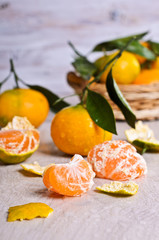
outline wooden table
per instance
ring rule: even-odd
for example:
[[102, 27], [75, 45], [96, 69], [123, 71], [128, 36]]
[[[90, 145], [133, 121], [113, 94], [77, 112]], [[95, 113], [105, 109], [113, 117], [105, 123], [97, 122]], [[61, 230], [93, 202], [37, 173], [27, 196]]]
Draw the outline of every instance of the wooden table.
[[[159, 22], [158, 14], [159, 4], [158, 0], [148, 1], [105, 0], [97, 1], [82, 0], [78, 1], [70, 0], [47, 1], [17, 0], [0, 0], [0, 81], [7, 75], [9, 68], [9, 58], [13, 58], [19, 75], [23, 79], [29, 83], [42, 85], [47, 87], [61, 96], [67, 95], [72, 93], [72, 89], [67, 85], [65, 77], [67, 71], [71, 70], [70, 62], [72, 61], [73, 53], [67, 44], [68, 39], [72, 41], [82, 53], [86, 53], [98, 42], [129, 34], [142, 32], [150, 29], [152, 38], [157, 41], [159, 38], [158, 26]], [[138, 193], [134, 197], [118, 198], [95, 192], [95, 187], [108, 181], [101, 179], [95, 178], [95, 183], [91, 191], [80, 197], [63, 197], [49, 193], [44, 186], [41, 178], [24, 172], [19, 165], [0, 165], [0, 210], [1, 214], [0, 223], [0, 240], [53, 240], [91, 240], [98, 239], [103, 240], [107, 239], [114, 240], [155, 240], [159, 239], [159, 193], [159, 154], [144, 154], [148, 167], [148, 175], [135, 181], [140, 185]], [[30, 163], [37, 161], [42, 165], [46, 165], [53, 162], [57, 163], [68, 162], [70, 158], [59, 151], [54, 145], [50, 137], [50, 123], [53, 116], [51, 113], [47, 120], [40, 128], [40, 132], [42, 137], [39, 150], [29, 159], [25, 162]], [[8, 208], [15, 205], [24, 204], [31, 202], [43, 202], [54, 208], [54, 212], [48, 219], [35, 219], [31, 221], [16, 222], [10, 223], [6, 222]], [[121, 139], [125, 139], [124, 132], [128, 127], [125, 122], [118, 122], [117, 125], [119, 135], [113, 138]], [[155, 121], [149, 123], [158, 138], [159, 125], [159, 121]], [[3, 90], [14, 86], [12, 79], [1, 89]], [[71, 99], [70, 101], [75, 104], [78, 99]]]
[[[35, 239], [33, 240], [45, 239], [49, 240], [53, 239], [60, 240], [64, 239], [71, 240], [107, 239], [116, 240], [121, 239], [132, 240], [136, 239], [153, 240], [158, 240], [159, 218], [159, 199], [158, 195], [159, 191], [159, 154], [144, 154], [148, 168], [148, 173], [146, 177], [135, 180], [139, 185], [138, 193], [134, 196], [130, 197], [115, 197], [96, 192], [95, 187], [110, 181], [102, 179], [95, 178], [95, 183], [92, 190], [80, 197], [65, 197], [49, 193], [43, 184], [42, 178], [23, 171], [20, 165], [0, 165], [0, 212], [1, 210], [0, 226], [1, 240], [7, 240], [11, 239], [22, 240], [26, 240]], [[70, 157], [57, 150], [52, 141], [50, 135], [50, 124], [52, 116], [51, 114], [47, 121], [40, 127], [41, 139], [40, 149], [30, 158], [25, 162], [30, 163], [37, 161], [42, 165], [46, 165], [50, 163], [62, 163], [70, 161]], [[24, 204], [31, 202], [42, 202], [47, 204], [54, 209], [54, 213], [46, 219], [35, 219], [30, 221], [16, 222], [9, 223], [6, 221], [7, 215], [7, 211], [10, 206]], [[127, 124], [119, 121], [117, 125], [119, 136], [114, 137], [114, 139], [125, 139], [124, 130], [128, 128]], [[159, 129], [159, 121], [148, 123], [156, 133]]]

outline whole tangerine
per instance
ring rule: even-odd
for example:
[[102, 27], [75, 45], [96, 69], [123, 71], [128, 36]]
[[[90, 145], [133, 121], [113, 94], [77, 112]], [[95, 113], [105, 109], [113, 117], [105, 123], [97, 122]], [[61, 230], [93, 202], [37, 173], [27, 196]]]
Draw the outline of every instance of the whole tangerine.
[[[136, 57], [132, 53], [124, 51], [122, 54], [115, 63], [113, 61], [106, 69], [102, 75], [100, 79], [100, 81], [104, 83], [105, 82], [109, 72], [112, 66], [112, 73], [113, 77], [118, 84], [131, 84], [135, 79], [140, 72], [140, 66], [139, 62]], [[107, 63], [114, 57], [116, 56], [118, 52], [116, 52], [112, 54], [107, 56], [104, 56], [96, 60], [95, 64], [99, 70], [100, 71], [102, 71]]]
[[148, 84], [152, 83], [159, 82], [159, 69], [143, 69], [139, 75], [137, 77], [133, 83], [134, 84]]
[[49, 104], [46, 98], [43, 94], [38, 91], [30, 89], [22, 89], [18, 88], [18, 89], [7, 90], [0, 95], [0, 126], [3, 127], [9, 122], [13, 119], [14, 116], [27, 117], [27, 118], [31, 123], [33, 125], [37, 128], [38, 127], [44, 122], [48, 114], [49, 110]]
[[68, 107], [63, 109], [56, 114], [52, 121], [51, 128], [51, 136], [55, 144], [59, 149], [65, 153], [73, 155], [74, 154], [76, 154], [87, 155], [90, 149], [95, 145], [103, 142], [106, 140], [111, 140], [112, 136], [112, 133], [106, 131], [101, 128], [94, 123], [86, 109], [81, 105], [79, 103], [79, 105]]

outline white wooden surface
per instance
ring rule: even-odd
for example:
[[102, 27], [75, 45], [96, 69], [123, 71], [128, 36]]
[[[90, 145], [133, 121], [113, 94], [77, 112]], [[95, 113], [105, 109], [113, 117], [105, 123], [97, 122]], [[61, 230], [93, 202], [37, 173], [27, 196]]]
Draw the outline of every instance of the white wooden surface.
[[[0, 0], [0, 81], [4, 78], [8, 72], [9, 64], [9, 58], [13, 57], [17, 70], [21, 78], [29, 82], [43, 85], [62, 96], [67, 94], [72, 93], [72, 89], [67, 86], [65, 78], [66, 72], [72, 68], [70, 64], [73, 54], [66, 42], [70, 40], [84, 53], [88, 52], [97, 42], [128, 34], [136, 33], [147, 30], [151, 30], [151, 35], [153, 39], [159, 40], [159, 17], [158, 13], [159, 5], [159, 1], [138, 1], [136, 0], [132, 2], [124, 0], [117, 1], [113, 0], [90, 1], [86, 0], [75, 1], [71, 0], [64, 1], [60, 0], [22, 0]], [[135, 181], [140, 185], [139, 191], [135, 196], [127, 198], [118, 198], [95, 192], [95, 187], [108, 181], [96, 178], [94, 188], [87, 194], [75, 198], [63, 197], [49, 193], [44, 186], [41, 178], [23, 172], [19, 165], [10, 166], [0, 165], [0, 240], [28, 240], [32, 239], [39, 240], [44, 239], [48, 240], [52, 239], [59, 240], [92, 240], [96, 239], [127, 240], [141, 239], [148, 240], [157, 240], [159, 233], [159, 199], [158, 195], [159, 191], [159, 154], [145, 154], [144, 156], [148, 165], [148, 173], [146, 177]], [[54, 213], [47, 219], [36, 219], [31, 221], [27, 221], [10, 223], [6, 222], [8, 207], [16, 205], [23, 204], [30, 202], [43, 202], [54, 208]], [[50, 124], [53, 114], [50, 114], [46, 123], [39, 128], [42, 136], [40, 148], [27, 162], [27, 164], [37, 160], [42, 166], [53, 162], [59, 163], [69, 161], [70, 157], [57, 150], [50, 137]], [[128, 126], [122, 122], [117, 122], [119, 136], [113, 138], [125, 139], [124, 131]], [[157, 134], [159, 130], [159, 121], [149, 123]], [[13, 86], [12, 79], [3, 89]], [[69, 100], [72, 102], [77, 102], [77, 98]]]

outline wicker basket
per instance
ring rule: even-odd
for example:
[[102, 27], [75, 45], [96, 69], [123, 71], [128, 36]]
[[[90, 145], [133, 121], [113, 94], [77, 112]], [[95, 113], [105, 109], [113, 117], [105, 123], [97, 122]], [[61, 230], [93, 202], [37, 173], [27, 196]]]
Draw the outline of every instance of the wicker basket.
[[[138, 120], [150, 120], [159, 119], [159, 83], [152, 83], [154, 84], [144, 85], [119, 85], [119, 87], [124, 96], [129, 103], [136, 116]], [[124, 120], [124, 118], [121, 112], [117, 106], [111, 101], [106, 90], [105, 85], [106, 84], [100, 83], [92, 83], [94, 84], [90, 85], [90, 89], [99, 93], [103, 95], [110, 103], [113, 109], [116, 119], [120, 120]], [[73, 72], [69, 72], [67, 75], [67, 79], [68, 83], [75, 91], [75, 92], [79, 94], [83, 90], [87, 83], [83, 78], [79, 77]]]

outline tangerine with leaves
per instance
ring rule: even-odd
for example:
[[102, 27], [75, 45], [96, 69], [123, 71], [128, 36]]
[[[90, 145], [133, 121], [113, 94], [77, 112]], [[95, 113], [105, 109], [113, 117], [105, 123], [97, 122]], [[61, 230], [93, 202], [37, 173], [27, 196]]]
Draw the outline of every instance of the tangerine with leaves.
[[91, 118], [87, 111], [83, 106], [79, 104], [79, 105], [68, 107], [63, 109], [56, 114], [52, 121], [51, 128], [51, 136], [56, 146], [62, 151], [68, 154], [72, 154], [72, 155], [77, 153], [83, 155], [87, 155], [90, 149], [95, 145], [103, 142], [106, 140], [111, 140], [112, 136], [112, 133], [106, 131], [101, 128], [95, 124], [95, 123]]
[[[113, 77], [119, 85], [120, 84], [131, 84], [135, 79], [140, 72], [140, 65], [138, 61], [135, 56], [131, 53], [124, 51], [119, 59], [115, 62], [114, 66], [113, 65], [114, 62], [110, 63], [102, 75], [100, 79], [101, 82], [105, 82], [109, 72], [112, 67], [112, 73]], [[119, 53], [117, 52], [107, 56], [104, 56], [96, 61], [95, 64], [98, 68], [100, 72], [101, 71], [105, 68], [103, 67]]]
[[94, 176], [95, 178], [95, 173], [94, 173], [90, 164], [85, 160], [83, 158], [81, 155], [75, 154], [77, 155], [74, 155], [70, 162], [65, 164], [55, 164], [45, 170], [43, 177], [43, 181], [45, 186], [50, 190], [60, 194], [62, 195], [71, 196], [77, 196], [81, 195], [91, 189], [92, 185], [94, 184], [93, 181]]
[[48, 101], [44, 95], [38, 91], [37, 91], [30, 89], [22, 89], [18, 88], [16, 89], [8, 90], [4, 92], [0, 95], [0, 126], [2, 127], [6, 125], [15, 116], [27, 117], [28, 119], [36, 128], [40, 126], [45, 120], [48, 114], [49, 110], [49, 105]]

